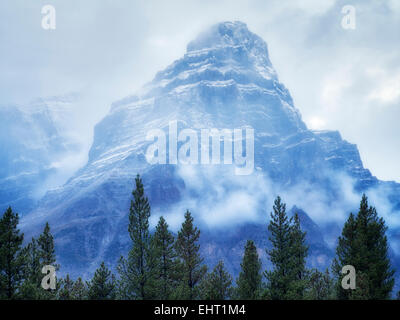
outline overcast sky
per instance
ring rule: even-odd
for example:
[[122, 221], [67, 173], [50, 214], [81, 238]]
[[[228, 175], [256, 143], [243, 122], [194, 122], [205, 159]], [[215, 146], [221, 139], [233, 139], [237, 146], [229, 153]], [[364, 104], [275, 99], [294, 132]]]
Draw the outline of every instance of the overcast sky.
[[[265, 0], [257, 1], [221, 0], [181, 0], [141, 0], [1, 0], [0, 8], [0, 105], [11, 103], [26, 104], [34, 98], [65, 94], [74, 91], [86, 92], [87, 98], [80, 117], [80, 128], [87, 128], [82, 136], [89, 147], [93, 125], [106, 114], [112, 102], [135, 92], [159, 71], [184, 54], [187, 43], [201, 31], [215, 23], [228, 20], [239, 20], [247, 23], [249, 29], [259, 35], [268, 43], [271, 60], [281, 80], [291, 92], [296, 106], [301, 112], [304, 120], [310, 128], [339, 130], [345, 139], [358, 145], [364, 164], [380, 179], [400, 181], [400, 0], [349, 0], [345, 1], [325, 0]], [[45, 30], [41, 27], [42, 5], [52, 4], [56, 10], [56, 30]], [[343, 5], [353, 5], [356, 10], [356, 30], [344, 30], [341, 25]]]

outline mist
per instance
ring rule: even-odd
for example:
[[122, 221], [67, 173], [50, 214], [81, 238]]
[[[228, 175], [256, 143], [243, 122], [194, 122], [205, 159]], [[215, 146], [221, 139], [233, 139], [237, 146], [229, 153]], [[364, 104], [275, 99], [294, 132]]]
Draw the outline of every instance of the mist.
[[[166, 211], [153, 211], [150, 222], [154, 228], [162, 214], [174, 232], [179, 230], [184, 219], [184, 213], [188, 210], [193, 214], [196, 224], [209, 229], [223, 231], [227, 228], [249, 223], [268, 224], [275, 199], [279, 194], [286, 206], [288, 212], [294, 206], [305, 211], [308, 215], [322, 230], [329, 229], [334, 225], [340, 230], [351, 212], [357, 214], [362, 195], [362, 193], [356, 191], [356, 181], [342, 172], [329, 172], [328, 176], [329, 182], [335, 189], [335, 198], [327, 189], [317, 188], [304, 180], [290, 187], [280, 186], [273, 182], [266, 173], [258, 171], [248, 176], [234, 176], [234, 166], [225, 165], [217, 166], [179, 165], [178, 176], [185, 182], [185, 192], [182, 196], [182, 200]], [[391, 237], [391, 231], [400, 227], [400, 212], [395, 210], [388, 197], [388, 190], [384, 185], [369, 189], [366, 193], [370, 206], [376, 207], [379, 217], [383, 218], [389, 228], [389, 240]], [[335, 230], [331, 235], [329, 230], [325, 236], [325, 241], [333, 248], [339, 235]], [[394, 245], [393, 249], [398, 253], [400, 248]]]
[[[228, 20], [239, 20], [247, 23], [250, 29], [265, 39], [269, 46], [270, 58], [282, 81], [289, 89], [309, 128], [340, 130], [344, 138], [358, 145], [364, 163], [379, 179], [400, 181], [398, 159], [400, 155], [398, 138], [400, 129], [396, 122], [399, 117], [400, 90], [399, 35], [394, 31], [400, 28], [398, 0], [385, 1], [371, 0], [354, 3], [357, 15], [356, 30], [344, 30], [340, 23], [342, 17], [341, 8], [348, 3], [340, 0], [319, 1], [315, 0], [282, 2], [277, 0], [229, 1], [147, 1], [77, 1], [45, 0], [30, 1], [16, 0], [0, 2], [0, 39], [6, 48], [0, 54], [0, 106], [11, 103], [26, 105], [35, 98], [63, 95], [69, 92], [78, 92], [85, 95], [85, 102], [81, 105], [74, 130], [82, 146], [76, 159], [82, 159], [90, 147], [94, 125], [106, 115], [112, 102], [135, 93], [159, 71], [183, 55], [187, 44], [201, 31], [215, 23]], [[41, 7], [49, 3], [57, 10], [57, 29], [50, 32], [41, 28]], [[65, 178], [75, 171], [66, 167]], [[84, 164], [82, 160], [76, 166]]]

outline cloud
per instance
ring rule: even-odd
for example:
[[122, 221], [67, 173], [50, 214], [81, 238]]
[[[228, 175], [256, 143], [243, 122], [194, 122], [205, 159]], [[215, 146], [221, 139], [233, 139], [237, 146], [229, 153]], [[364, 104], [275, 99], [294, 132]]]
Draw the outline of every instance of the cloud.
[[[341, 26], [341, 8], [349, 1], [335, 0], [283, 1], [278, 0], [224, 1], [137, 1], [119, 0], [115, 1], [41, 0], [33, 1], [15, 0], [0, 2], [0, 40], [4, 45], [0, 61], [0, 105], [12, 102], [24, 104], [36, 97], [52, 96], [74, 91], [87, 92], [87, 103], [82, 105], [77, 132], [88, 152], [94, 124], [107, 113], [112, 102], [135, 92], [159, 71], [184, 54], [186, 46], [198, 33], [214, 23], [227, 20], [240, 20], [246, 22], [251, 30], [264, 38], [268, 42], [271, 59], [283, 83], [289, 88], [297, 107], [310, 127], [339, 130], [344, 138], [359, 146], [363, 160], [375, 175], [383, 179], [400, 181], [399, 159], [400, 155], [399, 141], [400, 128], [394, 120], [400, 117], [399, 99], [400, 47], [397, 31], [400, 27], [398, 0], [385, 1], [369, 0], [355, 2], [357, 25], [356, 30], [344, 30]], [[51, 32], [41, 29], [41, 7], [46, 4], [54, 4], [57, 14], [57, 29]], [[372, 68], [383, 70], [379, 75], [366, 74]]]
[[[356, 181], [344, 173], [335, 171], [325, 173], [325, 179], [330, 187], [320, 188], [304, 180], [290, 187], [278, 185], [271, 180], [266, 173], [258, 171], [248, 176], [234, 176], [233, 167], [228, 165], [210, 166], [195, 166], [184, 165], [179, 167], [178, 176], [185, 182], [185, 192], [182, 200], [171, 209], [164, 213], [174, 229], [178, 229], [183, 218], [183, 214], [188, 208], [201, 223], [211, 228], [217, 228], [223, 226], [241, 224], [245, 222], [267, 222], [275, 199], [279, 194], [290, 210], [294, 206], [302, 208], [319, 226], [325, 226], [333, 223], [342, 225], [351, 212], [357, 213], [362, 194], [355, 190]], [[370, 204], [376, 207], [380, 216], [384, 218], [391, 227], [395, 228], [400, 227], [400, 213], [393, 211], [393, 205], [389, 199], [389, 189], [383, 185], [369, 190], [366, 195], [370, 197]], [[157, 212], [153, 218], [153, 225], [161, 213]]]
[[[280, 195], [288, 210], [295, 206], [304, 210], [313, 221], [319, 226], [328, 245], [334, 248], [342, 227], [351, 212], [357, 215], [362, 194], [356, 191], [355, 186], [356, 181], [345, 174], [340, 172], [327, 172], [325, 177], [331, 188], [319, 188], [306, 181], [302, 181], [290, 187], [278, 185], [272, 182], [267, 175], [259, 171], [247, 176], [234, 176], [232, 167], [225, 165], [221, 166], [179, 166], [178, 176], [184, 180], [186, 188], [181, 201], [166, 210], [152, 212], [151, 221], [152, 226], [156, 225], [160, 215], [164, 216], [173, 231], [178, 232], [184, 219], [184, 213], [188, 210], [192, 212], [197, 226], [215, 230], [221, 230], [246, 223], [259, 223], [267, 225], [276, 196]], [[400, 212], [395, 210], [390, 199], [390, 191], [386, 185], [380, 185], [367, 191], [370, 206], [377, 208], [378, 216], [383, 218], [389, 228], [388, 236], [391, 243], [396, 243], [396, 231], [400, 226]], [[400, 246], [391, 246], [396, 252], [400, 252]]]
[[326, 121], [322, 118], [318, 116], [313, 116], [308, 119], [305, 119], [305, 120], [308, 124], [310, 129], [317, 130], [325, 129], [326, 127]]
[[374, 89], [368, 96], [367, 99], [372, 100], [376, 100], [371, 102], [377, 102], [384, 106], [388, 103], [392, 103], [396, 101], [399, 102], [400, 94], [400, 74], [393, 76], [388, 75], [383, 79], [378, 88]]
[[[188, 209], [194, 214], [199, 223], [211, 228], [217, 228], [228, 225], [234, 225], [250, 221], [257, 222], [267, 219], [260, 214], [265, 210], [266, 204], [271, 198], [271, 192], [272, 188], [268, 180], [262, 175], [258, 173], [247, 176], [236, 176], [234, 173], [234, 166], [228, 165], [222, 165], [196, 166], [184, 165], [179, 167], [178, 176], [184, 180], [186, 189], [182, 200], [166, 213], [166, 219], [173, 229], [178, 230], [183, 219], [183, 213]], [[161, 213], [155, 213], [152, 222], [155, 223]]]

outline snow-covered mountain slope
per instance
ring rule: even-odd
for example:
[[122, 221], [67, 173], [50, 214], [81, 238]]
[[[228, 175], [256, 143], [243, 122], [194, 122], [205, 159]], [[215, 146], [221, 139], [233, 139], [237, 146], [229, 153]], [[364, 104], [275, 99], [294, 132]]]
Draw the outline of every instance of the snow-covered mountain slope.
[[65, 128], [70, 120], [71, 108], [78, 98], [76, 93], [64, 96], [45, 99], [39, 99], [26, 106], [18, 106], [12, 105], [0, 106], [0, 209], [10, 205], [21, 214], [31, 211], [37, 199], [43, 195], [50, 183], [49, 179], [57, 174], [57, 162], [61, 160], [64, 155], [78, 148], [76, 143], [70, 139], [66, 133]]
[[[270, 61], [266, 43], [240, 22], [225, 22], [213, 26], [188, 45], [186, 54], [161, 72], [137, 94], [114, 103], [108, 115], [96, 126], [88, 163], [64, 185], [47, 193], [35, 210], [22, 221], [24, 231], [30, 234], [37, 232], [45, 221], [49, 221], [55, 234], [57, 251], [64, 272], [80, 275], [93, 271], [102, 259], [114, 265], [119, 256], [127, 251], [129, 244], [127, 229], [127, 217], [134, 177], [138, 173], [142, 175], [154, 214], [165, 214], [171, 225], [177, 225], [186, 208], [192, 211], [197, 222], [203, 226], [202, 247], [210, 265], [222, 256], [231, 271], [237, 271], [244, 242], [247, 238], [254, 238], [261, 249], [266, 246], [267, 236], [266, 226], [273, 199], [277, 194], [287, 193], [290, 206], [296, 204], [309, 213], [302, 212], [304, 226], [313, 236], [307, 239], [313, 244], [309, 263], [316, 267], [326, 267], [332, 254], [313, 218], [334, 223], [338, 219], [325, 208], [340, 210], [336, 203], [347, 205], [343, 184], [350, 180], [353, 185], [347, 188], [357, 193], [383, 184], [393, 199], [400, 194], [399, 185], [379, 182], [363, 165], [357, 147], [342, 139], [339, 133], [334, 131], [308, 131], [288, 91], [280, 81]], [[148, 164], [145, 155], [150, 142], [145, 139], [150, 130], [161, 129], [168, 134], [169, 123], [177, 121], [179, 131], [186, 127], [197, 131], [204, 128], [254, 129], [254, 171], [250, 176], [236, 177], [228, 165], [210, 166], [191, 166], [167, 164]], [[322, 199], [326, 207], [311, 201]], [[298, 192], [297, 198], [288, 196]]]

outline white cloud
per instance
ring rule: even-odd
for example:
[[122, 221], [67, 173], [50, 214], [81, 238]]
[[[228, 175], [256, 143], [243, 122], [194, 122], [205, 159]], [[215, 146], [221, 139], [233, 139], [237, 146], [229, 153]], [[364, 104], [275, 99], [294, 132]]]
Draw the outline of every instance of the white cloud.
[[[295, 0], [283, 2], [279, 0], [227, 1], [184, 1], [180, 0], [160, 1], [83, 1], [41, 0], [33, 1], [15, 0], [0, 2], [0, 40], [6, 47], [1, 53], [0, 66], [0, 105], [11, 102], [26, 102], [36, 97], [51, 96], [90, 89], [88, 104], [82, 107], [80, 118], [83, 142], [89, 146], [94, 122], [104, 116], [113, 101], [134, 93], [160, 70], [184, 54], [187, 43], [199, 32], [214, 23], [227, 20], [241, 20], [247, 23], [250, 29], [264, 38], [268, 43], [272, 62], [281, 80], [289, 89], [306, 122], [313, 128], [339, 129], [344, 138], [359, 145], [363, 159], [374, 174], [380, 178], [400, 181], [399, 157], [400, 151], [398, 140], [400, 129], [393, 121], [400, 118], [399, 97], [400, 44], [397, 31], [400, 27], [398, 0], [384, 1], [371, 0], [353, 3], [357, 10], [357, 29], [350, 32], [341, 28], [341, 9], [348, 1]], [[57, 29], [49, 34], [40, 27], [41, 7], [50, 2], [57, 9]], [[365, 70], [382, 70], [373, 76]], [[372, 137], [369, 128], [374, 128]]]
[[375, 102], [385, 105], [385, 104], [394, 102], [400, 98], [400, 75], [395, 75], [397, 76], [391, 77], [389, 76], [387, 79], [383, 80], [383, 84], [382, 82], [379, 87], [375, 89], [369, 94], [367, 98], [371, 100], [378, 100]]
[[[337, 172], [326, 173], [326, 177], [337, 194], [333, 197], [331, 192], [323, 188], [317, 188], [304, 180], [290, 187], [275, 185], [267, 176], [257, 172], [249, 176], [234, 176], [231, 166], [179, 166], [178, 176], [184, 180], [186, 188], [181, 201], [165, 211], [159, 212], [152, 211], [151, 225], [155, 226], [161, 213], [165, 218], [173, 231], [178, 231], [184, 219], [184, 214], [187, 210], [191, 211], [195, 219], [195, 224], [202, 228], [207, 227], [211, 229], [228, 228], [242, 223], [253, 222], [268, 224], [274, 201], [277, 195], [280, 195], [288, 211], [295, 205], [305, 211], [314, 222], [323, 230], [327, 231], [324, 235], [326, 241], [333, 247], [341, 229], [332, 229], [332, 225], [341, 226], [351, 213], [357, 214], [362, 193], [355, 191], [355, 180], [345, 174]], [[383, 185], [367, 191], [370, 205], [376, 207], [379, 217], [383, 217], [387, 225], [393, 230], [400, 227], [400, 212], [394, 211], [391, 202], [388, 198], [388, 193]]]
[[322, 118], [318, 116], [313, 116], [311, 117], [305, 120], [305, 121], [310, 129], [317, 130], [321, 130], [326, 128], [326, 121]]

